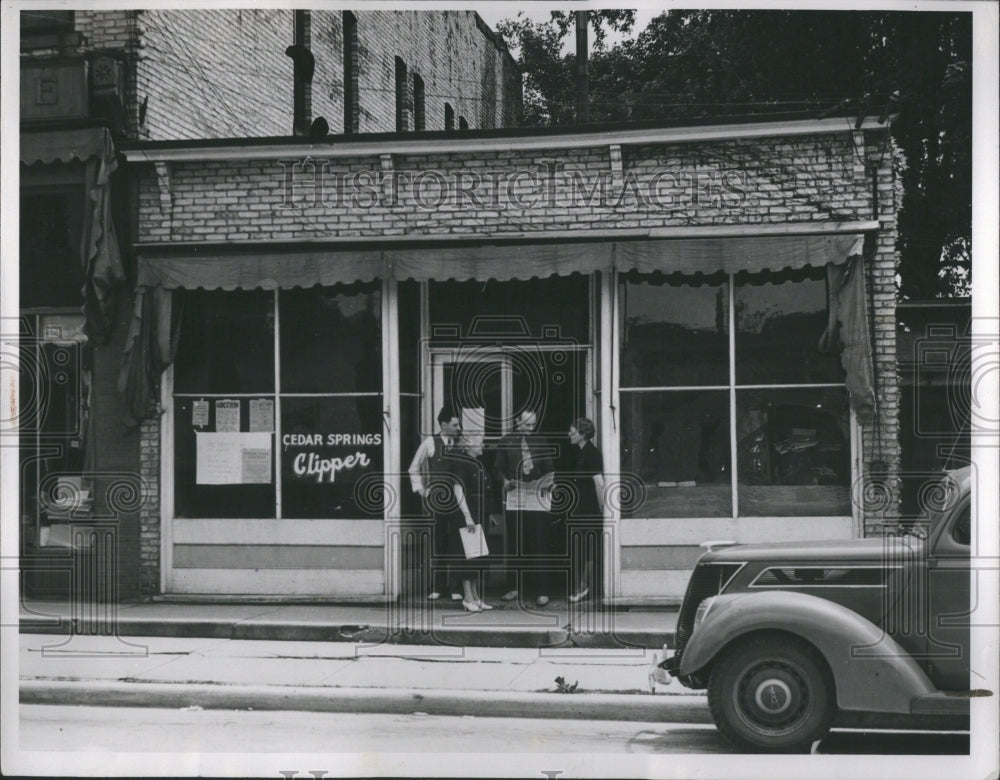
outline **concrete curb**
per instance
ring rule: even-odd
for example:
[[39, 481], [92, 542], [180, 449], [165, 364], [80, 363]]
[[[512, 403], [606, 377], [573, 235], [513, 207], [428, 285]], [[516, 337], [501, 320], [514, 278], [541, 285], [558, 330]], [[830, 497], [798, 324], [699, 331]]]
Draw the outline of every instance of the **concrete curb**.
[[[470, 647], [575, 647], [609, 649], [636, 647], [659, 650], [666, 644], [672, 644], [673, 631], [654, 632], [646, 630], [620, 629], [607, 633], [570, 632], [562, 628], [436, 626], [421, 630], [411, 627], [391, 628], [383, 625], [343, 625], [308, 622], [271, 622], [182, 619], [153, 620], [145, 618], [131, 619], [120, 617], [114, 627], [117, 636], [177, 637], [246, 640], [353, 642], [368, 644], [431, 644]], [[67, 635], [73, 633], [70, 621], [48, 622], [21, 620], [20, 633]]]
[[622, 720], [658, 722], [712, 723], [705, 696], [689, 694], [647, 694], [585, 693], [567, 694], [528, 692], [412, 689], [328, 688], [281, 686], [227, 686], [223, 685], [98, 681], [30, 680], [20, 680], [20, 703], [25, 704], [175, 708], [198, 706], [204, 709], [237, 709], [400, 714], [425, 714], [458, 716]]

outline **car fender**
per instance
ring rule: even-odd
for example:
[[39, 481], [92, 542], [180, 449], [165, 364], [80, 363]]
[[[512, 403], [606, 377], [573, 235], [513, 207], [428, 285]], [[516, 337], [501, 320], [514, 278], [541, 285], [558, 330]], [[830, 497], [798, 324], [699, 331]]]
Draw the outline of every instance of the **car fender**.
[[859, 614], [841, 605], [822, 598], [794, 591], [775, 590], [755, 593], [741, 593], [718, 596], [683, 650], [679, 671], [681, 676], [694, 675], [709, 665], [722, 649], [743, 635], [764, 630], [778, 630], [796, 635], [813, 645], [826, 659], [835, 680], [837, 702], [839, 709], [891, 713], [910, 713], [912, 698], [936, 692], [936, 688], [906, 650], [880, 628]]

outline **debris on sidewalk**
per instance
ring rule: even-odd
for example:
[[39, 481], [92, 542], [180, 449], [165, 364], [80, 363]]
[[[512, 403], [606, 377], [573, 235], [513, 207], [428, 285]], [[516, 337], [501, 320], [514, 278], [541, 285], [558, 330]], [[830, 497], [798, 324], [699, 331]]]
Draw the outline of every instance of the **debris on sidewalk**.
[[567, 684], [565, 679], [561, 676], [555, 678], [555, 682], [557, 686], [557, 693], [572, 693], [576, 692], [578, 685], [578, 681], [576, 681], [571, 685]]

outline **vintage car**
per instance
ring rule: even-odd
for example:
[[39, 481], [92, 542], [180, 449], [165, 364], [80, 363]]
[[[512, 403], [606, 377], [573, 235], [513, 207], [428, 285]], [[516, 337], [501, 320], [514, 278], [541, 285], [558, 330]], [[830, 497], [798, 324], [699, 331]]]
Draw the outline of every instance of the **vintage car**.
[[707, 690], [712, 717], [725, 738], [743, 751], [805, 752], [834, 725], [890, 725], [968, 729], [969, 698], [970, 526], [971, 467], [949, 472], [928, 492], [935, 506], [922, 523], [879, 538], [822, 542], [741, 545], [711, 542], [692, 573], [678, 616], [673, 653], [654, 668], [654, 678], [663, 683], [675, 676], [684, 687]]

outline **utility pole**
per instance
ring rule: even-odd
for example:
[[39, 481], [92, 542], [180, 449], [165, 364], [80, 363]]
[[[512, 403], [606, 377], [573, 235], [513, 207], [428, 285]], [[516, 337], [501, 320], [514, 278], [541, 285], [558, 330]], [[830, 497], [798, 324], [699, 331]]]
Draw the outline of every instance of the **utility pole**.
[[584, 10], [575, 11], [576, 29], [577, 103], [577, 123], [582, 124], [590, 123], [589, 109], [589, 79], [588, 56], [588, 12]]

